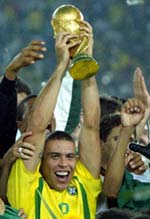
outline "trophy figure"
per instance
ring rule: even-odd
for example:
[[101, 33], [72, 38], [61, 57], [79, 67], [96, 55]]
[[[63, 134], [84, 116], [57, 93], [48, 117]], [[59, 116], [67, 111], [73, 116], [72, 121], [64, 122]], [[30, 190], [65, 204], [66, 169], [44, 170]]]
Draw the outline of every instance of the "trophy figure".
[[[94, 58], [86, 54], [86, 52], [88, 45], [88, 41], [86, 37], [82, 37], [80, 45], [74, 47], [70, 49], [70, 53], [71, 63], [69, 70], [70, 74], [74, 79], [79, 80], [83, 80], [92, 76], [96, 74], [99, 68], [98, 64]], [[51, 24], [53, 28], [54, 33], [54, 37], [56, 36], [58, 32], [66, 31], [71, 33], [72, 34], [79, 34], [79, 38], [80, 36], [81, 30], [79, 29], [82, 24], [81, 21], [85, 20], [84, 19], [83, 15], [78, 8], [72, 5], [62, 5], [56, 9], [52, 15]]]

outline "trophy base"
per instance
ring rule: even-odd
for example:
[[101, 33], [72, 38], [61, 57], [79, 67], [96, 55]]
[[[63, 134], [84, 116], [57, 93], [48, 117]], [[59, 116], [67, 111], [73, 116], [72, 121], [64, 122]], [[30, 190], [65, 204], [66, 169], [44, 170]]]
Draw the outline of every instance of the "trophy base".
[[99, 69], [99, 65], [94, 58], [89, 56], [85, 54], [79, 54], [77, 55], [73, 58], [71, 66], [69, 70], [71, 76], [76, 80], [83, 80], [91, 77], [96, 74]]

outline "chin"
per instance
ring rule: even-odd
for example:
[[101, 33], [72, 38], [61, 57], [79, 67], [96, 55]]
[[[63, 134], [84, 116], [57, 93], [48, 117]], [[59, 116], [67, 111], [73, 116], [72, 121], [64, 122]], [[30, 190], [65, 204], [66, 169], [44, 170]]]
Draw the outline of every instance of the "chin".
[[55, 187], [55, 190], [60, 191], [60, 192], [65, 190], [68, 186], [68, 185], [69, 184], [65, 185]]

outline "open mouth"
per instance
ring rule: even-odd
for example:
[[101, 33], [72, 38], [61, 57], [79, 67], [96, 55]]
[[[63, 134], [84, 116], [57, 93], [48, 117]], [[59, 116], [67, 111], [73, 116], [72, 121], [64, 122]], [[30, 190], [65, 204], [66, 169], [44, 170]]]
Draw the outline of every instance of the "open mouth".
[[58, 181], [63, 182], [69, 181], [68, 180], [68, 179], [70, 172], [68, 171], [57, 171], [56, 173], [55, 171], [56, 178], [57, 176]]

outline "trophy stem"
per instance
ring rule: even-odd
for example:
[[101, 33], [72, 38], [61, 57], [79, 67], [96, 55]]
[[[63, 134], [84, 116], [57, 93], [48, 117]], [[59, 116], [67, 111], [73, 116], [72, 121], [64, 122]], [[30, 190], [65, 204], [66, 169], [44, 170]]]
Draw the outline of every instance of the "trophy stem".
[[91, 77], [96, 74], [99, 69], [99, 65], [93, 57], [87, 55], [88, 54], [81, 54], [75, 55], [72, 60], [72, 62], [71, 66], [69, 70], [71, 76], [76, 80], [83, 80], [88, 78]]

